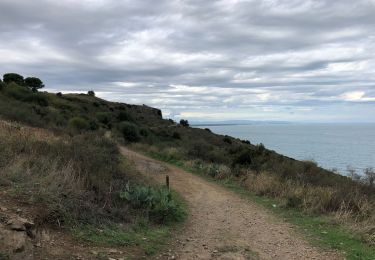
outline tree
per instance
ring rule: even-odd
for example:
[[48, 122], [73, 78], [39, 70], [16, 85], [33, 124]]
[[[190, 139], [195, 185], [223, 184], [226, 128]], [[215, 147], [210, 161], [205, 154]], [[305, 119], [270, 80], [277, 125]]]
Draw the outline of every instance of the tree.
[[43, 88], [44, 86], [43, 82], [38, 78], [34, 77], [27, 77], [24, 81], [26, 86], [30, 88], [33, 92], [37, 92], [37, 90]]
[[90, 91], [89, 90], [87, 94], [90, 96], [95, 96], [95, 92], [91, 90]]
[[18, 85], [24, 85], [24, 80], [23, 76], [20, 75], [15, 73], [8, 73], [3, 75], [3, 79], [4, 83], [8, 84], [12, 82], [16, 83]]
[[188, 120], [181, 119], [180, 122], [181, 125], [185, 127], [188, 127], [189, 125], [189, 124]]
[[365, 181], [366, 181], [368, 185], [373, 187], [375, 183], [375, 172], [373, 168], [371, 167], [364, 169]]

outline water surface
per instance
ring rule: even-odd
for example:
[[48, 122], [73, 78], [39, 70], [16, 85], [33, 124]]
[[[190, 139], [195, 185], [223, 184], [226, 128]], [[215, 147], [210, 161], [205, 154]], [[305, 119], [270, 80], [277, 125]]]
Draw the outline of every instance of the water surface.
[[367, 167], [375, 167], [375, 124], [253, 124], [251, 125], [231, 125], [209, 126], [199, 126], [203, 128], [209, 128], [214, 132], [220, 134], [225, 134], [247, 140], [254, 144], [262, 143], [268, 148], [277, 152], [296, 159], [303, 160], [314, 160], [321, 166], [328, 169], [336, 168], [341, 174], [346, 174], [346, 168], [349, 164], [356, 169], [359, 174]]

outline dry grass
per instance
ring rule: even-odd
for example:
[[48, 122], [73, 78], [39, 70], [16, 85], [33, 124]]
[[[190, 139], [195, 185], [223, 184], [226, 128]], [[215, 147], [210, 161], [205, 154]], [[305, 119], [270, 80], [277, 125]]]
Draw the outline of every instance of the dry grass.
[[47, 206], [44, 216], [40, 216], [42, 221], [61, 223], [65, 220], [80, 220], [85, 222], [98, 221], [107, 218], [123, 218], [122, 216], [127, 210], [127, 206], [123, 203], [118, 202], [117, 193], [128, 180], [126, 172], [122, 166], [116, 145], [103, 137], [92, 135], [71, 137], [67, 136], [57, 136], [52, 133], [39, 128], [25, 127], [17, 124], [0, 121], [0, 158], [1, 188], [9, 190], [25, 200]]

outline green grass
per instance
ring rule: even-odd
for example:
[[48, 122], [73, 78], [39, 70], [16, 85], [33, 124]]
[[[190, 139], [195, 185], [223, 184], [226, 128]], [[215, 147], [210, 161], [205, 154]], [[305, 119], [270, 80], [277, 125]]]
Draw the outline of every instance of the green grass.
[[155, 159], [167, 162], [188, 171], [198, 175], [209, 181], [217, 183], [243, 197], [259, 204], [270, 210], [281, 218], [297, 227], [297, 231], [304, 235], [312, 245], [317, 246], [321, 248], [337, 250], [347, 259], [375, 260], [375, 248], [365, 243], [358, 234], [353, 233], [341, 226], [333, 223], [327, 216], [315, 216], [304, 213], [299, 210], [286, 208], [280, 205], [282, 204], [280, 200], [272, 199], [263, 196], [259, 196], [245, 189], [232, 179], [221, 180], [217, 180], [195, 169], [188, 168], [180, 161], [166, 159], [164, 156], [156, 153], [148, 154], [147, 155]]
[[100, 246], [127, 247], [131, 247], [133, 246], [141, 248], [145, 255], [153, 255], [163, 249], [168, 243], [171, 236], [172, 226], [150, 226], [136, 225], [131, 228], [125, 228], [119, 225], [107, 225], [98, 227], [90, 225], [82, 225], [71, 228], [73, 234], [77, 239], [92, 243], [92, 244]]
[[180, 207], [183, 214], [179, 222], [167, 222], [162, 225], [154, 225], [150, 224], [149, 220], [142, 218], [138, 219], [137, 223], [129, 227], [125, 227], [119, 224], [114, 224], [98, 226], [90, 225], [80, 225], [72, 226], [70, 229], [74, 237], [79, 240], [88, 242], [100, 246], [127, 247], [136, 247], [141, 249], [145, 255], [150, 256], [162, 251], [169, 244], [177, 230], [181, 228], [188, 214], [188, 207], [186, 202], [179, 194], [172, 190], [173, 199]]

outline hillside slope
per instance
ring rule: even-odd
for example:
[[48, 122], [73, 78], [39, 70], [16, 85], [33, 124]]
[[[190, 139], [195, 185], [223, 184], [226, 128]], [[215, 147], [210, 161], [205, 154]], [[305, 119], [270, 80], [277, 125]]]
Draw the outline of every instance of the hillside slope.
[[[92, 92], [85, 94], [68, 94], [41, 92], [29, 88], [21, 82], [0, 82], [0, 118], [16, 122], [14, 129], [18, 129], [17, 124], [20, 123], [46, 130], [55, 137], [41, 140], [36, 137], [30, 137], [27, 130], [22, 138], [17, 138], [19, 133], [10, 130], [3, 131], [0, 149], [0, 156], [1, 185], [21, 191], [27, 199], [27, 192], [32, 186], [32, 198], [43, 205], [58, 206], [57, 208], [50, 207], [45, 216], [46, 221], [59, 225], [64, 218], [63, 224], [73, 222], [95, 225], [108, 221], [125, 221], [130, 222], [146, 211], [147, 222], [163, 222], [170, 217], [178, 217], [181, 212], [174, 202], [163, 204], [164, 199], [171, 197], [158, 188], [148, 189], [151, 184], [144, 182], [119, 156], [118, 144], [125, 145], [148, 155], [183, 167], [216, 180], [234, 182], [248, 192], [276, 200], [284, 209], [294, 209], [305, 214], [328, 217], [332, 223], [340, 224], [358, 233], [363, 241], [371, 245], [375, 245], [375, 201], [374, 188], [371, 184], [361, 183], [319, 167], [314, 162], [294, 160], [268, 149], [261, 144], [254, 145], [250, 141], [214, 134], [208, 129], [189, 128], [188, 122], [184, 120], [179, 123], [164, 119], [160, 110], [143, 105], [132, 105], [107, 101], [99, 98]], [[146, 202], [150, 194], [157, 198], [162, 210], [155, 213], [155, 204]], [[139, 193], [145, 200], [138, 201]], [[45, 198], [60, 202], [55, 204]], [[130, 180], [132, 187], [126, 186]], [[68, 222], [64, 213], [68, 212]], [[74, 189], [70, 188], [69, 183], [74, 185]], [[133, 214], [127, 214], [129, 208]], [[75, 200], [79, 203], [68, 203]], [[64, 171], [63, 175], [57, 173]]]

